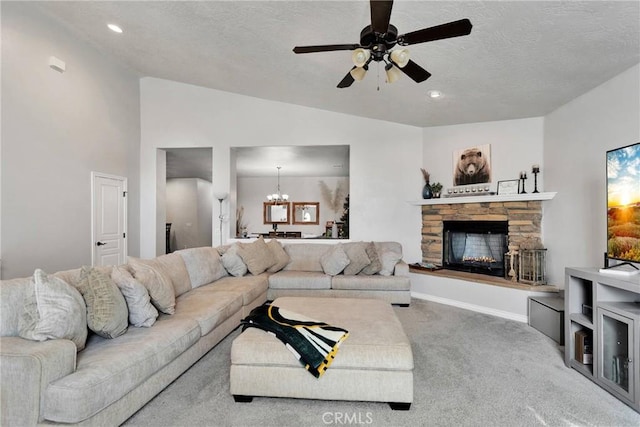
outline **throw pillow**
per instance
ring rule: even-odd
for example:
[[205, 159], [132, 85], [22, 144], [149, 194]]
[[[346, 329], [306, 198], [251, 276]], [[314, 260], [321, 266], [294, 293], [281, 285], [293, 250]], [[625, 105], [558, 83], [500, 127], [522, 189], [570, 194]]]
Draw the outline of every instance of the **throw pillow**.
[[211, 283], [227, 275], [227, 272], [224, 267], [220, 256], [217, 250], [212, 247], [200, 247], [181, 250], [177, 252], [183, 259], [187, 269], [192, 289]]
[[85, 301], [87, 312], [87, 323], [90, 330], [105, 338], [114, 338], [125, 333], [128, 327], [128, 312], [125, 300], [115, 283], [111, 279], [110, 277], [91, 267], [83, 266], [81, 270], [80, 279], [77, 286]]
[[379, 274], [383, 276], [389, 276], [393, 274], [396, 265], [400, 260], [403, 256], [401, 254], [390, 250], [383, 250], [379, 255], [382, 267]]
[[287, 265], [290, 261], [290, 257], [284, 249], [282, 245], [279, 241], [275, 239], [271, 239], [267, 245], [273, 256], [275, 260], [275, 264], [270, 267], [267, 271], [271, 273], [274, 273], [279, 271]]
[[79, 291], [61, 279], [48, 275], [38, 268], [34, 273], [25, 302], [24, 310], [19, 320], [19, 336], [26, 339], [38, 341], [44, 341], [50, 339], [68, 339], [74, 342], [78, 351], [84, 349], [87, 337], [86, 305]]
[[160, 270], [149, 265], [149, 260], [144, 260], [133, 257], [129, 257], [129, 265], [135, 278], [146, 288], [149, 294], [152, 304], [160, 311], [167, 314], [175, 314], [175, 298], [174, 289], [170, 278]]
[[339, 243], [334, 245], [334, 247], [327, 251], [321, 258], [321, 264], [324, 272], [329, 275], [333, 276], [338, 274], [344, 270], [347, 265], [349, 265], [350, 261], [347, 255], [344, 250], [343, 245]]
[[344, 269], [344, 275], [356, 275], [371, 263], [365, 249], [367, 244], [359, 243], [350, 243], [345, 246], [345, 251], [350, 261], [349, 265]]
[[112, 278], [124, 297], [128, 308], [128, 315], [129, 323], [136, 327], [149, 327], [154, 324], [159, 314], [157, 310], [151, 303], [149, 294], [146, 288], [132, 276], [130, 272], [123, 266], [113, 267]]
[[373, 275], [379, 273], [382, 267], [378, 253], [374, 243], [370, 242], [365, 249], [367, 256], [370, 261], [369, 265], [363, 268], [360, 274], [369, 275]]
[[222, 256], [223, 265], [229, 274], [233, 276], [238, 277], [244, 276], [248, 272], [247, 267], [244, 263], [241, 257], [237, 253], [239, 248], [238, 244], [234, 244], [228, 248]]
[[239, 244], [238, 254], [246, 265], [250, 273], [254, 275], [259, 275], [275, 264], [275, 260], [269, 248], [262, 237], [260, 237], [253, 242], [248, 244], [244, 243]]

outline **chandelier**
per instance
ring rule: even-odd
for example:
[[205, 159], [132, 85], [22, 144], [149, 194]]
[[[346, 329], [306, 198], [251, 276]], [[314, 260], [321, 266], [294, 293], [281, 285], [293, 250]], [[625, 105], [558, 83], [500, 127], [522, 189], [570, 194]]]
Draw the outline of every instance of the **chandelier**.
[[275, 202], [276, 204], [280, 202], [286, 202], [289, 198], [290, 197], [286, 194], [282, 194], [281, 192], [280, 185], [280, 172], [281, 166], [277, 166], [277, 192], [272, 194], [268, 194], [266, 199], [270, 202]]

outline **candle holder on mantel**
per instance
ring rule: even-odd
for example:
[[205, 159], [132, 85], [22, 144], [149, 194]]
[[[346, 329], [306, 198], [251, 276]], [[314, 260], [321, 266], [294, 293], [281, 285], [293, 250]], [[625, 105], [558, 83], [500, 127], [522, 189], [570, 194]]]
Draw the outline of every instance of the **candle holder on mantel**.
[[537, 188], [537, 176], [540, 171], [540, 169], [539, 165], [533, 165], [532, 168], [532, 173], [534, 176], [534, 189], [533, 193], [539, 193], [538, 189]]
[[[525, 189], [525, 181], [527, 178], [526, 172], [525, 171], [521, 171], [523, 172], [520, 172], [519, 183], [518, 194], [525, 194], [527, 193]], [[520, 191], [520, 183], [522, 183], [522, 188]]]

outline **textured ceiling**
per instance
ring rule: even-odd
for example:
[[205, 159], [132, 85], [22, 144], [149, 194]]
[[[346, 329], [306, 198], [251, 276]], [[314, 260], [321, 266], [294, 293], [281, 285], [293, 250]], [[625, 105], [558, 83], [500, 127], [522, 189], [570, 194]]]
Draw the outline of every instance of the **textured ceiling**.
[[[640, 1], [495, 1], [397, 1], [394, 5], [391, 22], [403, 33], [468, 17], [474, 25], [469, 36], [409, 46], [412, 59], [434, 75], [420, 85], [405, 77], [391, 85], [384, 83], [384, 70], [374, 64], [363, 81], [343, 90], [335, 87], [352, 65], [349, 51], [295, 55], [291, 49], [296, 45], [358, 43], [360, 30], [370, 22], [368, 1], [262, 1], [250, 1], [36, 2], [39, 7], [65, 24], [79, 37], [88, 40], [103, 51], [142, 75], [168, 79], [268, 99], [422, 127], [542, 116], [640, 62]], [[125, 31], [117, 35], [106, 29], [106, 22], [118, 23]], [[436, 101], [426, 97], [431, 89], [443, 91], [444, 97]]]

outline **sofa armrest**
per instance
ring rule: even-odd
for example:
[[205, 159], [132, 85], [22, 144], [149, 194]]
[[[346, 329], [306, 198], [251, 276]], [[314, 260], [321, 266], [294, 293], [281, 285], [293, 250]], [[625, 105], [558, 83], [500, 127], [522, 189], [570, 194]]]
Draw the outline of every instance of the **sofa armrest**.
[[17, 337], [0, 337], [0, 425], [34, 425], [41, 421], [40, 415], [43, 404], [41, 397], [48, 384], [75, 371], [77, 350], [75, 344], [69, 340], [51, 340], [40, 342], [27, 340]]
[[401, 260], [395, 265], [394, 272], [393, 276], [408, 276], [409, 274], [409, 266], [405, 261]]

